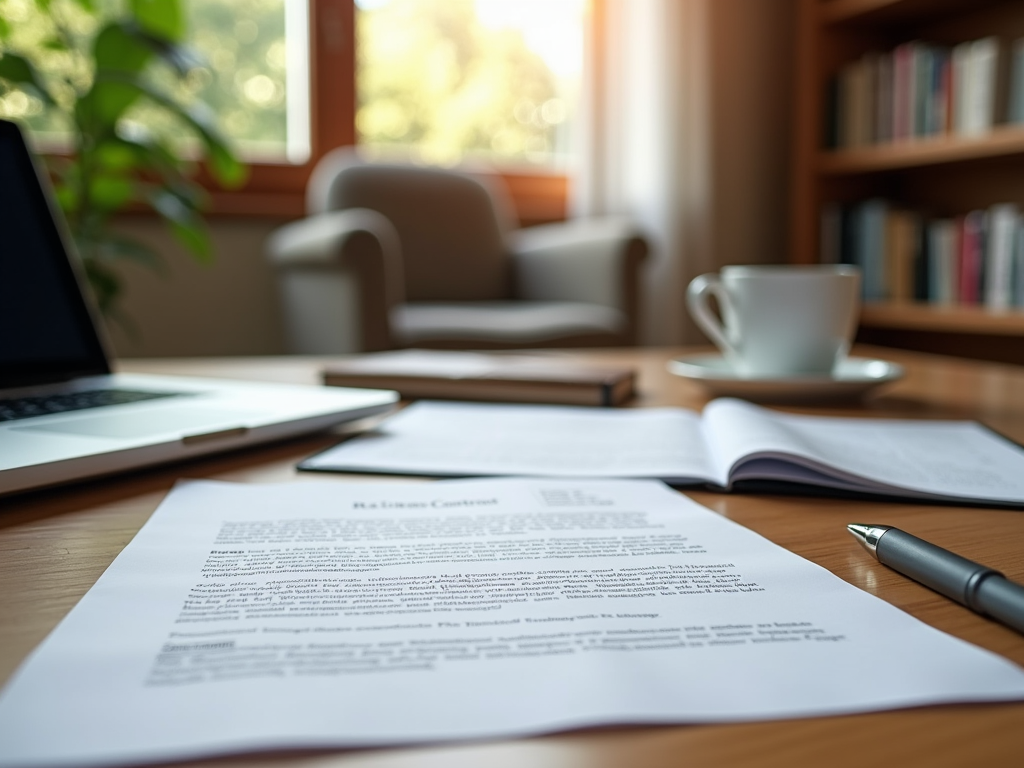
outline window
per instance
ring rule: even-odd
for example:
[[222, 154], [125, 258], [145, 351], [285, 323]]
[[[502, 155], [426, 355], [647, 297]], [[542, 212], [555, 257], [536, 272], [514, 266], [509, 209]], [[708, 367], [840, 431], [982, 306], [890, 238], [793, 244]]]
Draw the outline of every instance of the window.
[[201, 99], [212, 107], [224, 132], [232, 139], [242, 155], [250, 162], [287, 162], [301, 165], [310, 159], [309, 105], [308, 8], [305, 3], [282, 0], [248, 0], [241, 15], [238, 0], [186, 0], [189, 30], [193, 45], [208, 66], [193, 71], [190, 95]]
[[[192, 49], [196, 52], [195, 64], [183, 80], [170, 77], [166, 67], [153, 66], [149, 75], [185, 105], [199, 101], [210, 106], [222, 130], [247, 161], [304, 163], [310, 158], [309, 107], [308, 9], [306, 3], [281, 0], [246, 0], [243, 15], [238, 0], [182, 0]], [[88, 46], [100, 25], [117, 11], [117, 4], [111, 0], [98, 3], [99, 13], [93, 13], [72, 0], [52, 0], [47, 6], [27, 0], [0, 0], [0, 18], [6, 20], [4, 47], [28, 54], [44, 74], [57, 99], [71, 97], [70, 89], [89, 83], [88, 62], [73, 52]], [[31, 92], [13, 91], [0, 98], [0, 116], [24, 120], [44, 146], [60, 147], [70, 127], [54, 110], [44, 110], [42, 102]], [[168, 134], [173, 142], [175, 126], [163, 125], [146, 101], [133, 106], [123, 123], [126, 131], [139, 130]]]
[[356, 125], [359, 144], [379, 156], [402, 155], [427, 163], [449, 165], [478, 158], [507, 167], [565, 169], [571, 153], [572, 117], [576, 114], [582, 63], [583, 0], [357, 0], [357, 71], [358, 105]]
[[[201, 99], [213, 107], [222, 127], [251, 165], [251, 177], [243, 190], [224, 192], [213, 187], [213, 213], [300, 216], [304, 211], [304, 189], [315, 161], [331, 148], [358, 142], [380, 157], [398, 154], [418, 161], [448, 164], [482, 159], [501, 168], [525, 224], [564, 216], [565, 172], [571, 152], [572, 119], [578, 94], [584, 0], [309, 0], [186, 0], [191, 39], [208, 66], [197, 68], [177, 90], [182, 99]], [[0, 21], [6, 20], [6, 42], [14, 48], [43, 50], [48, 70], [75, 78], [74, 58], [50, 45], [33, 0], [0, 0]], [[26, 120], [37, 132], [57, 139], [63, 127], [44, 117], [30, 95], [12, 91], [0, 98], [0, 114]], [[97, 23], [72, 0], [50, 0], [72, 33], [87, 36]], [[144, 107], [131, 116], [140, 125], [148, 124]], [[116, 7], [116, 0], [99, 0], [100, 7]]]

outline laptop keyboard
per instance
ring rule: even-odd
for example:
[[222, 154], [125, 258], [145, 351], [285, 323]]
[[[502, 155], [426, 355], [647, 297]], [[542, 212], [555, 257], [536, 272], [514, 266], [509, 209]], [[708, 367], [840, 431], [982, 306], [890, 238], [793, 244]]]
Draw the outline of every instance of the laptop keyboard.
[[119, 390], [96, 390], [41, 396], [6, 399], [0, 399], [0, 422], [10, 421], [57, 413], [67, 412], [150, 400], [176, 396], [181, 393], [164, 393], [163, 392]]

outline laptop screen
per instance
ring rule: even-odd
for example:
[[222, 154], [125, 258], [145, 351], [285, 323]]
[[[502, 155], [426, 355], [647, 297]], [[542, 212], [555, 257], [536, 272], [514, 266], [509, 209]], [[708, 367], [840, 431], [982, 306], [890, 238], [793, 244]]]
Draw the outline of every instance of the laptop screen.
[[0, 121], [0, 387], [20, 386], [108, 372], [105, 356], [40, 182], [19, 129], [12, 123]]

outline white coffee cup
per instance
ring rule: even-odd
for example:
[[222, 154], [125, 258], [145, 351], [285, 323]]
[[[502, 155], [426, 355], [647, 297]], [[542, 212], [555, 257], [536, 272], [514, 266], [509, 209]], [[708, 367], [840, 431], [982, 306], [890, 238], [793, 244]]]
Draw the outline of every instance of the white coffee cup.
[[[719, 348], [738, 376], [756, 378], [779, 378], [814, 375], [830, 375], [848, 353], [857, 325], [861, 276], [858, 268], [850, 265], [821, 265], [817, 266], [726, 266], [717, 274], [705, 274], [694, 279], [689, 286], [687, 296], [689, 311], [698, 325]], [[717, 298], [721, 319], [710, 309], [710, 296]]]

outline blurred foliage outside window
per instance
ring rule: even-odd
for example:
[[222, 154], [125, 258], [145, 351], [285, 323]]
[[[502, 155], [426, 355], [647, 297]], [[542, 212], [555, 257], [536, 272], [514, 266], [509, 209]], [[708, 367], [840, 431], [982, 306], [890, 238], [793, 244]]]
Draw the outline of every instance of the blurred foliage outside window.
[[[398, 156], [424, 163], [449, 165], [481, 158], [492, 165], [565, 170], [571, 161], [573, 121], [580, 91], [584, 0], [356, 0], [357, 12], [357, 141], [375, 156]], [[184, 0], [190, 45], [202, 62], [183, 79], [155, 77], [183, 104], [206, 104], [213, 120], [241, 157], [253, 162], [304, 162], [309, 158], [308, 30], [303, 0]], [[124, 3], [113, 0], [0, 0], [0, 46], [32, 54], [43, 74], [85, 83], [89, 76], [79, 60], [53, 45], [49, 14], [57, 15], [69, 32], [84, 40], [93, 35], [104, 17], [116, 15]], [[16, 90], [0, 96], [0, 116], [28, 124], [42, 147], [59, 147], [69, 128], [32, 93]], [[126, 117], [125, 123], [181, 141], [150, 105], [139, 103]], [[100, 14], [87, 13], [81, 6], [99, 6]]]
[[206, 191], [191, 178], [192, 161], [181, 156], [179, 136], [190, 136], [195, 145], [195, 158], [204, 158], [214, 179], [223, 186], [237, 187], [245, 181], [246, 168], [237, 160], [201, 101], [182, 97], [201, 66], [185, 44], [188, 21], [180, 0], [127, 0], [122, 4], [92, 0], [37, 0], [30, 4], [13, 0], [0, 0], [0, 95], [5, 116], [28, 123], [40, 143], [56, 136], [67, 152], [47, 155], [57, 201], [62, 209], [101, 311], [120, 320], [117, 301], [122, 289], [121, 265], [127, 261], [160, 268], [161, 255], [142, 242], [117, 232], [111, 217], [130, 206], [148, 207], [161, 216], [180, 243], [197, 259], [208, 262], [214, 254], [202, 214], [206, 206]]
[[[288, 86], [297, 82], [304, 87], [308, 65], [297, 65], [289, 58], [286, 43], [286, 0], [185, 0], [187, 44], [197, 55], [198, 61], [185, 78], [174, 78], [155, 70], [152, 78], [184, 105], [205, 104], [221, 133], [229, 138], [240, 155], [250, 160], [305, 162], [308, 157], [308, 95], [297, 103], [305, 113], [296, 124], [303, 135], [289, 136]], [[0, 0], [0, 46], [30, 55], [43, 75], [55, 85], [57, 100], [73, 98], [70, 93], [62, 93], [60, 83], [66, 79], [83, 87], [91, 75], [82, 59], [54, 44], [53, 27], [55, 21], [78, 40], [89, 40], [104, 21], [122, 14], [124, 4], [115, 0]], [[30, 126], [40, 146], [58, 149], [64, 144], [70, 130], [60, 113], [48, 109], [35, 94], [16, 89], [0, 97], [0, 117], [16, 120]], [[149, 130], [168, 139], [178, 139], [176, 132], [150, 103], [140, 102], [125, 116], [122, 126], [124, 130]], [[306, 56], [307, 28], [287, 31], [299, 40]], [[287, 0], [300, 9], [297, 26], [305, 23], [305, 3]], [[288, 65], [303, 71], [287, 73]], [[88, 12], [90, 7], [98, 7], [99, 13]]]
[[399, 156], [426, 163], [448, 165], [480, 158], [493, 165], [543, 167], [562, 170], [570, 163], [572, 124], [580, 91], [585, 0], [357, 0], [357, 131], [359, 144], [378, 156]]

